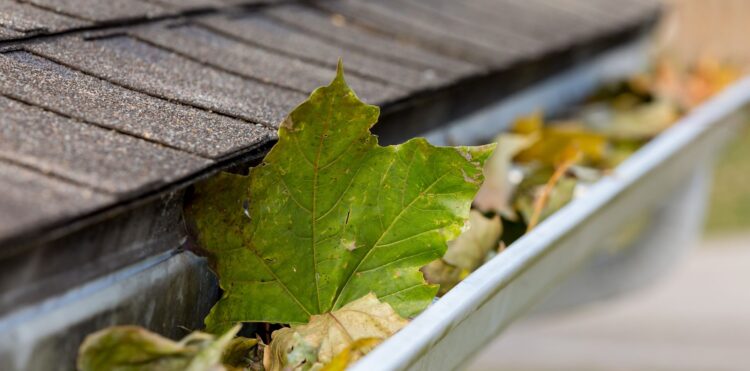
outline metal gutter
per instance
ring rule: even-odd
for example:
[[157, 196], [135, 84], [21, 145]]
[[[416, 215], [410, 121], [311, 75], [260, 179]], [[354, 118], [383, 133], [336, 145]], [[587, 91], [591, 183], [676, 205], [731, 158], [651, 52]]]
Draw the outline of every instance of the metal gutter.
[[[465, 360], [480, 349], [568, 276], [586, 263], [633, 220], [656, 215], [671, 203], [686, 201], [674, 195], [691, 194], [690, 185], [704, 178], [714, 153], [745, 117], [744, 110], [750, 107], [750, 77], [736, 83], [714, 98], [694, 110], [628, 159], [610, 175], [593, 185], [585, 195], [572, 202], [476, 271], [416, 318], [405, 328], [382, 344], [351, 368], [356, 371], [373, 370], [443, 370], [459, 368]], [[690, 209], [677, 213], [667, 213], [673, 220], [665, 220], [660, 228], [672, 233], [679, 230], [679, 224], [691, 221]]]

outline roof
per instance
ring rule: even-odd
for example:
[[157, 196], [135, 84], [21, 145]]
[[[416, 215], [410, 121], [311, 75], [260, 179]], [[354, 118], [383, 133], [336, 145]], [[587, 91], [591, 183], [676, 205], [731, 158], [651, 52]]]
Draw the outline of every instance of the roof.
[[536, 79], [542, 78], [650, 25], [659, 13], [657, 0], [563, 0], [559, 1], [455, 0], [336, 0], [312, 2], [217, 0], [0, 0], [0, 151], [0, 247], [26, 245], [38, 237], [175, 188], [266, 150], [274, 139], [278, 122], [314, 88], [332, 79], [339, 56], [345, 61], [347, 80], [364, 101], [382, 106], [386, 124], [378, 129], [386, 140], [411, 135], [477, 108]]

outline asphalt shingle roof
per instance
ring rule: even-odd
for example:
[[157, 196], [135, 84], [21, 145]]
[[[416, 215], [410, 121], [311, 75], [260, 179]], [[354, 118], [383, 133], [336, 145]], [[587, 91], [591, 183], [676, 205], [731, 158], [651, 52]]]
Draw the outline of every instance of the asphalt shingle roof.
[[[217, 0], [23, 0], [0, 0], [0, 186], [0, 256], [4, 245], [24, 244], [28, 236], [41, 234], [147, 195], [169, 190], [229, 164], [273, 140], [278, 122], [315, 87], [331, 80], [339, 56], [345, 60], [348, 81], [366, 102], [381, 105], [388, 115], [410, 111], [396, 129], [411, 133], [425, 121], [434, 125], [482, 103], [473, 101], [479, 95], [497, 99], [493, 87], [525, 85], [531, 72], [515, 72], [514, 68], [549, 58], [560, 58], [561, 51], [574, 51], [640, 28], [654, 20], [659, 8], [655, 0], [563, 0], [559, 3], [540, 0], [382, 0], [333, 0], [312, 2]], [[533, 70], [535, 78], [544, 78], [544, 71]], [[472, 85], [484, 81], [483, 91]]]
[[[227, 8], [232, 6], [274, 3], [278, 0], [105, 0], [0, 0], [0, 39], [10, 39], [35, 36], [116, 24], [124, 24], [157, 18], [176, 17], [182, 15]], [[7, 33], [1, 30], [11, 30]]]
[[220, 159], [232, 153], [273, 135], [272, 131], [260, 125], [206, 111], [191, 106], [165, 100], [111, 83], [105, 80], [62, 65], [25, 51], [16, 51], [0, 55], [0, 91], [13, 98], [80, 121], [111, 129], [136, 137], [211, 159]]
[[115, 201], [115, 197], [88, 188], [72, 184], [66, 181], [60, 180], [38, 171], [8, 163], [0, 162], [0, 187], [2, 194], [0, 201], [0, 234], [7, 236], [16, 233], [20, 230], [27, 229], [29, 225], [52, 223], [61, 218], [68, 218], [72, 216], [71, 210], [82, 213], [96, 209]]

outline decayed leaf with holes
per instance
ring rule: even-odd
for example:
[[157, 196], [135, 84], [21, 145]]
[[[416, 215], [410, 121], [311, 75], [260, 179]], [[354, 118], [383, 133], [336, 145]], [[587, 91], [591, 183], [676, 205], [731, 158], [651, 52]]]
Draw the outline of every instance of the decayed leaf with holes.
[[340, 369], [345, 360], [344, 368], [364, 353], [405, 326], [409, 322], [397, 314], [387, 303], [380, 302], [375, 295], [369, 294], [332, 312], [313, 316], [307, 325], [295, 325], [275, 331], [268, 349], [270, 356], [266, 358], [266, 370], [277, 371], [286, 369], [303, 370], [318, 369], [327, 366], [331, 369]]
[[489, 219], [476, 210], [472, 210], [468, 223], [468, 229], [456, 239], [448, 243], [448, 248], [443, 258], [430, 263], [422, 269], [428, 282], [440, 285], [439, 295], [444, 294], [469, 274], [483, 264], [490, 252], [498, 248], [499, 239], [502, 232], [502, 226], [499, 214]]
[[483, 180], [482, 168], [495, 145], [476, 147], [434, 147], [419, 137], [400, 145], [381, 147], [368, 129], [378, 120], [379, 108], [362, 103], [346, 84], [340, 67], [337, 75], [330, 85], [318, 89], [286, 118], [279, 130], [279, 140], [260, 165], [253, 169], [248, 177], [225, 174], [197, 187], [194, 201], [188, 212], [202, 248], [213, 256], [224, 294], [205, 321], [211, 331], [221, 330], [237, 322], [252, 321], [287, 323], [306, 323], [311, 315], [329, 312], [372, 292], [406, 318], [426, 308], [436, 294], [437, 287], [425, 283], [419, 267], [444, 255], [447, 240], [457, 237], [469, 213], [470, 204]]
[[234, 327], [218, 338], [206, 333], [194, 332], [178, 342], [168, 339], [137, 326], [117, 326], [101, 330], [86, 337], [79, 350], [77, 367], [81, 371], [96, 371], [107, 370], [130, 371], [216, 371], [225, 370], [222, 361], [224, 350], [239, 330], [239, 326]]

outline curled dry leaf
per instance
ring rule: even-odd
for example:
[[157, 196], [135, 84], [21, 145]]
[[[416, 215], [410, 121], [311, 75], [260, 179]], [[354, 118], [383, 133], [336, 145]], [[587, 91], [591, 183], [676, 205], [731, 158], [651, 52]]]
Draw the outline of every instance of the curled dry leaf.
[[218, 338], [210, 334], [198, 332], [192, 333], [178, 342], [166, 338], [137, 326], [117, 326], [104, 329], [89, 335], [80, 346], [77, 366], [80, 371], [100, 371], [105, 370], [128, 371], [214, 371], [227, 370], [223, 365], [222, 358], [225, 350], [239, 330], [240, 326], [235, 326]]
[[502, 232], [502, 226], [499, 214], [489, 218], [472, 209], [468, 223], [468, 229], [456, 239], [448, 243], [448, 249], [444, 257], [428, 264], [422, 270], [428, 282], [440, 285], [439, 296], [444, 294], [474, 270], [484, 263], [489, 253], [498, 247], [498, 241]]
[[665, 100], [656, 100], [651, 102], [637, 105], [626, 109], [617, 109], [605, 104], [590, 105], [581, 111], [581, 117], [587, 128], [597, 133], [604, 135], [613, 140], [629, 140], [644, 141], [654, 137], [672, 125], [680, 117], [680, 111], [676, 105]]
[[538, 134], [523, 134], [503, 133], [496, 138], [497, 148], [485, 165], [485, 181], [476, 196], [473, 206], [484, 212], [492, 212], [503, 215], [512, 219], [516, 217], [515, 212], [511, 205], [511, 199], [516, 185], [511, 176], [513, 158], [520, 152], [528, 147], [536, 141]]
[[397, 314], [390, 305], [379, 301], [373, 293], [365, 296], [329, 313], [312, 316], [308, 324], [298, 325], [278, 330], [273, 333], [271, 343], [266, 351], [271, 353], [266, 357], [266, 370], [277, 371], [290, 369], [297, 370], [318, 370], [329, 364], [329, 369], [342, 369], [371, 349], [380, 341], [392, 335], [406, 325], [408, 321]]
[[439, 285], [438, 296], [442, 296], [465, 278], [471, 271], [449, 264], [442, 259], [438, 259], [428, 264], [421, 269], [427, 282]]
[[456, 239], [448, 243], [448, 249], [443, 258], [449, 264], [472, 271], [479, 267], [485, 260], [487, 253], [492, 249], [496, 248], [502, 231], [502, 227], [499, 216], [488, 218], [476, 210], [471, 210], [468, 222], [468, 229]]

